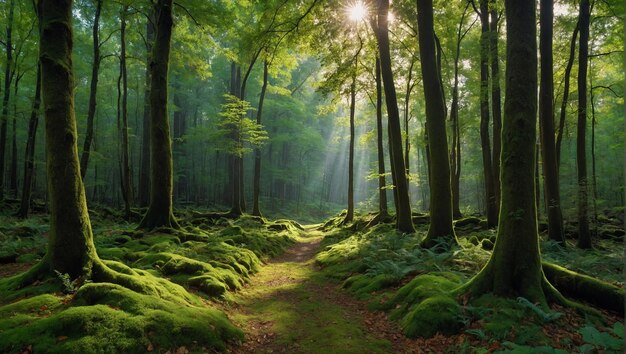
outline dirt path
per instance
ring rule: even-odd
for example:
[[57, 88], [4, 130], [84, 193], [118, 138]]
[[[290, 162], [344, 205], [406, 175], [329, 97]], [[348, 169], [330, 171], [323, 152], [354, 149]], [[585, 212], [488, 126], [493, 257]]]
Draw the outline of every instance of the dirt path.
[[323, 234], [310, 229], [308, 239], [293, 246], [285, 254], [272, 260], [256, 274], [246, 288], [236, 295], [233, 306], [227, 310], [231, 319], [246, 332], [246, 340], [241, 346], [230, 348], [232, 353], [377, 353], [402, 352], [411, 346], [400, 333], [395, 324], [389, 322], [384, 314], [371, 312], [366, 309], [366, 304], [356, 301], [342, 290], [339, 284], [330, 283], [328, 279], [322, 278], [315, 268], [314, 257], [319, 248]]

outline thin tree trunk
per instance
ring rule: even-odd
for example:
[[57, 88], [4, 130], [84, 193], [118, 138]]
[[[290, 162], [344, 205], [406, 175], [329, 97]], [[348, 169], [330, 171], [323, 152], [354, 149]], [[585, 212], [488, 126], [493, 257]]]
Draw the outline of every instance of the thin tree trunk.
[[545, 207], [547, 212], [548, 222], [548, 235], [550, 239], [565, 245], [560, 197], [558, 173], [555, 148], [554, 121], [554, 111], [553, 56], [552, 49], [553, 27], [553, 0], [541, 0], [540, 19], [540, 28], [541, 77], [539, 99], [539, 111], [541, 147], [544, 182]]
[[354, 158], [355, 136], [355, 121], [356, 89], [357, 66], [358, 60], [357, 61], [358, 53], [355, 57], [355, 65], [350, 88], [350, 106], [349, 110], [350, 120], [350, 135], [349, 150], [348, 173], [348, 206], [346, 215], [343, 221], [345, 223], [352, 222], [354, 218]]
[[480, 88], [480, 111], [481, 115], [480, 124], [480, 135], [482, 151], [483, 168], [485, 187], [485, 196], [487, 220], [488, 227], [492, 228], [497, 226], [498, 212], [496, 201], [491, 145], [489, 134], [489, 123], [490, 119], [489, 102], [489, 49], [490, 45], [489, 36], [489, 19], [488, 0], [481, 0], [480, 3], [481, 34], [480, 43], [481, 47], [480, 52], [480, 75], [481, 79]]
[[[262, 161], [261, 150], [258, 146], [255, 149], [254, 178], [253, 183], [253, 206], [252, 215], [257, 216], [262, 216], [259, 205], [260, 191], [261, 159]], [[263, 80], [256, 117], [256, 121], [259, 126], [262, 122], [262, 118], [263, 106], [267, 88], [268, 84], [268, 73], [269, 65], [267, 60], [265, 59], [263, 69]]]
[[402, 139], [399, 114], [393, 76], [389, 43], [388, 18], [389, 0], [380, 0], [377, 15], [378, 22], [376, 31], [381, 64], [381, 73], [383, 81], [388, 114], [391, 156], [393, 161], [392, 166], [392, 175], [395, 184], [397, 205], [396, 216], [396, 226], [399, 231], [407, 233], [411, 233], [415, 232], [412, 220], [412, 216], [408, 190], [408, 185], [406, 179], [406, 172], [402, 152]]
[[159, 0], [156, 5], [155, 12], [158, 16], [156, 27], [156, 35], [152, 55], [151, 68], [151, 90], [150, 94], [151, 110], [151, 134], [150, 138], [151, 148], [151, 183], [150, 204], [147, 212], [138, 228], [151, 229], [162, 226], [176, 228], [180, 227], [173, 214], [172, 196], [173, 184], [173, 168], [171, 141], [167, 107], [168, 91], [168, 68], [173, 21], [172, 12], [173, 0]]
[[502, 118], [501, 109], [501, 100], [500, 77], [499, 63], [498, 42], [499, 35], [498, 30], [498, 14], [495, 0], [490, 0], [490, 54], [491, 76], [491, 102], [493, 123], [492, 128], [493, 149], [492, 160], [493, 185], [495, 200], [496, 213], [499, 213], [500, 203], [500, 165]]
[[41, 99], [41, 70], [38, 64], [34, 99], [29, 122], [28, 133], [28, 138], [24, 158], [24, 172], [21, 201], [16, 216], [22, 218], [27, 218], [29, 213], [34, 174], [34, 160], [36, 137], [39, 118], [39, 111]]
[[17, 107], [17, 100], [19, 88], [19, 83], [21, 79], [23, 74], [18, 73], [15, 75], [14, 86], [13, 113], [12, 116], [12, 150], [10, 167], [9, 171], [10, 179], [10, 183], [9, 188], [13, 193], [13, 198], [17, 200], [18, 194], [17, 164]]
[[591, 248], [591, 236], [589, 231], [588, 208], [588, 189], [586, 153], [586, 133], [587, 111], [587, 73], [590, 11], [589, 0], [581, 0], [580, 7], [579, 23], [580, 27], [578, 71], [578, 113], [577, 136], [577, 158], [578, 196], [578, 241], [577, 246], [584, 249]]
[[144, 102], [143, 120], [142, 129], [141, 161], [140, 166], [138, 196], [138, 204], [143, 207], [148, 206], [149, 202], [150, 188], [150, 122], [151, 118], [150, 105], [150, 89], [151, 85], [150, 66], [152, 53], [152, 48], [155, 34], [154, 23], [154, 13], [152, 8], [146, 22], [146, 64], [145, 79]]
[[430, 190], [430, 224], [427, 236], [422, 245], [429, 248], [438, 244], [442, 241], [449, 245], [458, 243], [452, 224], [452, 201], [449, 156], [445, 123], [446, 111], [437, 60], [437, 49], [435, 41], [432, 0], [417, 0], [417, 7], [420, 56], [426, 108], [427, 131], [429, 138], [429, 151], [431, 167], [429, 182]]
[[404, 122], [405, 142], [404, 157], [407, 179], [407, 183], [409, 183], [408, 179], [410, 174], [410, 142], [409, 127], [410, 111], [409, 113], [410, 105], [410, 98], [411, 92], [414, 86], [412, 83], [413, 75], [413, 70], [415, 62], [415, 58], [412, 58], [411, 61], [408, 74], [405, 91], [404, 114]]
[[598, 227], [598, 218], [597, 201], [598, 197], [597, 190], [596, 164], [595, 141], [595, 129], [596, 123], [595, 110], [592, 69], [591, 62], [590, 60], [589, 65], [589, 75], [590, 97], [589, 97], [591, 109], [591, 147], [592, 169], [592, 200], [594, 217], [593, 219], [594, 235], [597, 235]]
[[579, 22], [577, 22], [571, 38], [569, 57], [565, 71], [564, 78], [564, 90], [561, 104], [559, 124], [556, 140], [556, 152], [557, 174], [560, 167], [560, 162], [561, 148], [567, 111], [567, 106], [569, 97], [570, 77], [575, 57], [576, 43], [579, 30]]
[[131, 214], [131, 206], [133, 203], [132, 186], [131, 182], [132, 178], [130, 169], [129, 152], [128, 123], [128, 84], [126, 62], [126, 15], [128, 10], [128, 6], [124, 6], [122, 10], [120, 30], [121, 51], [120, 56], [120, 72], [122, 80], [122, 104], [121, 108], [122, 124], [121, 128], [122, 172], [122, 193], [124, 201], [124, 208], [126, 220], [130, 220]]
[[382, 120], [383, 116], [382, 111], [382, 86], [381, 77], [380, 60], [378, 56], [376, 56], [375, 66], [376, 65], [375, 71], [376, 91], [376, 107], [377, 129], [377, 144], [378, 166], [378, 178], [379, 200], [379, 214], [385, 217], [388, 213], [385, 174], [384, 149], [383, 142], [383, 125]]
[[10, 94], [11, 84], [13, 73], [11, 69], [13, 64], [12, 33], [12, 29], [14, 13], [15, 0], [10, 0], [9, 7], [9, 11], [6, 28], [6, 42], [5, 44], [6, 54], [4, 87], [3, 106], [2, 113], [0, 117], [0, 200], [4, 199], [4, 187], [5, 165], [6, 150], [8, 123], [8, 113]]
[[93, 141], [94, 123], [97, 101], [97, 90], [99, 70], [101, 59], [100, 53], [99, 30], [99, 22], [101, 13], [102, 1], [104, 0], [97, 0], [96, 5], [96, 9], [92, 31], [93, 41], [93, 59], [91, 79], [87, 121], [87, 128], [83, 145], [83, 148], [80, 160], [81, 178], [84, 179], [86, 174], [89, 160], [92, 141]]

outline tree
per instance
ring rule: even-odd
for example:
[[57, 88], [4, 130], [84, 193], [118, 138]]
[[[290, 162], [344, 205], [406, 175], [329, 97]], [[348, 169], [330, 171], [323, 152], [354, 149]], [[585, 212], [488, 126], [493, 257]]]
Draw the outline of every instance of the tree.
[[533, 302], [546, 304], [545, 285], [541, 264], [538, 239], [534, 184], [537, 100], [537, 58], [535, 1], [506, 0], [505, 6], [507, 22], [506, 75], [506, 88], [502, 137], [501, 171], [502, 203], [496, 241], [493, 252], [486, 266], [469, 282], [460, 290], [468, 292], [474, 297], [488, 292], [507, 297], [522, 296]]
[[426, 108], [426, 123], [429, 140], [429, 155], [431, 167], [429, 176], [430, 194], [430, 224], [427, 236], [423, 243], [424, 247], [433, 247], [439, 242], [443, 241], [448, 244], [456, 244], [457, 242], [452, 223], [452, 201], [449, 157], [445, 121], [446, 117], [443, 90], [440, 79], [436, 53], [435, 33], [433, 27], [433, 9], [432, 0], [417, 0], [418, 24], [420, 56]]
[[[260, 192], [261, 159], [261, 150], [257, 147], [255, 150], [255, 155], [253, 189], [253, 206], [252, 215], [257, 216], [262, 216], [260, 210], [259, 202]], [[263, 67], [263, 80], [256, 117], [256, 121], [257, 125], [260, 125], [262, 121], [262, 117], [263, 107], [264, 102], [268, 84], [268, 73], [269, 63], [265, 59]]]
[[8, 114], [10, 94], [11, 84], [14, 73], [12, 69], [13, 61], [12, 30], [15, 4], [15, 0], [10, 0], [9, 5], [9, 12], [6, 30], [6, 41], [5, 45], [6, 51], [5, 74], [4, 83], [4, 94], [2, 104], [3, 104], [2, 113], [0, 117], [0, 200], [4, 199], [4, 178], [6, 147], [8, 124]]
[[154, 9], [152, 6], [146, 19], [146, 33], [145, 37], [146, 59], [145, 82], [142, 128], [142, 136], [139, 181], [138, 188], [138, 202], [140, 206], [149, 206], [150, 184], [150, 117], [151, 119], [150, 108], [151, 72], [150, 67], [154, 37], [155, 33], [154, 25], [155, 21], [154, 16]]
[[500, 77], [499, 61], [498, 44], [499, 34], [498, 30], [499, 16], [496, 6], [496, 0], [489, 0], [489, 40], [491, 76], [491, 94], [492, 120], [492, 130], [493, 148], [492, 161], [493, 187], [494, 191], [496, 214], [500, 206], [500, 196], [501, 192], [500, 185], [500, 163], [502, 119], [501, 115], [501, 100]]
[[376, 98], [376, 113], [377, 149], [378, 171], [378, 182], [379, 204], [379, 214], [381, 218], [386, 217], [388, 213], [385, 174], [385, 168], [383, 139], [382, 106], [382, 86], [381, 77], [380, 60], [378, 56], [376, 56], [375, 64]]
[[400, 232], [411, 233], [415, 232], [412, 220], [411, 209], [408, 192], [408, 186], [402, 150], [402, 140], [399, 113], [391, 63], [391, 59], [389, 41], [388, 18], [389, 0], [381, 0], [378, 4], [376, 34], [381, 65], [381, 74], [383, 83], [388, 116], [389, 130], [389, 139], [390, 153], [392, 162], [391, 167], [397, 205], [396, 214], [396, 227]]
[[587, 113], [587, 78], [589, 30], [590, 14], [590, 5], [589, 0], [580, 0], [579, 27], [580, 34], [579, 41], [578, 72], [578, 113], [576, 158], [578, 189], [578, 239], [577, 246], [580, 248], [591, 248], [591, 237], [589, 228], [588, 211], [588, 187], [586, 157], [586, 135]]
[[563, 229], [563, 222], [560, 201], [559, 183], [556, 157], [554, 127], [554, 109], [553, 100], [554, 96], [552, 38], [553, 34], [553, 0], [540, 0], [540, 28], [541, 76], [539, 98], [539, 111], [541, 148], [544, 179], [544, 189], [546, 208], [548, 216], [548, 234], [550, 239], [565, 244]]
[[102, 0], [97, 0], [92, 32], [93, 42], [93, 58], [91, 78], [89, 102], [87, 120], [87, 128], [83, 145], [83, 148], [80, 160], [81, 172], [81, 179], [85, 178], [89, 160], [94, 131], [94, 124], [97, 102], [97, 93], [100, 64], [102, 59], [100, 53], [99, 28], [100, 18], [102, 7]]
[[557, 132], [556, 143], [556, 155], [557, 171], [560, 166], [561, 147], [567, 112], [567, 106], [569, 97], [570, 77], [575, 58], [576, 42], [579, 30], [579, 23], [577, 22], [570, 41], [570, 48], [568, 60], [565, 71], [564, 78], [562, 102], [560, 109], [559, 127]]
[[173, 169], [172, 152], [167, 108], [168, 90], [168, 67], [173, 20], [172, 13], [173, 0], [159, 0], [155, 5], [156, 23], [156, 32], [150, 67], [151, 72], [150, 107], [151, 116], [150, 135], [151, 158], [150, 163], [151, 176], [150, 203], [147, 211], [138, 228], [151, 229], [162, 226], [176, 228], [180, 227], [173, 213], [172, 197], [173, 185]]
[[[130, 221], [131, 213], [131, 206], [133, 203], [132, 178], [130, 169], [129, 154], [128, 119], [128, 80], [126, 60], [126, 18], [128, 10], [128, 5], [122, 7], [120, 18], [120, 54], [119, 58], [120, 70], [120, 74], [118, 82], [118, 92], [121, 94], [121, 108], [120, 105], [120, 95], [118, 95], [118, 129], [120, 137], [121, 156], [120, 163], [120, 177], [122, 190], [122, 194], [124, 202], [124, 210], [126, 219]], [[120, 80], [121, 81], [121, 92], [119, 89]], [[121, 117], [121, 126], [120, 123], [120, 115]]]

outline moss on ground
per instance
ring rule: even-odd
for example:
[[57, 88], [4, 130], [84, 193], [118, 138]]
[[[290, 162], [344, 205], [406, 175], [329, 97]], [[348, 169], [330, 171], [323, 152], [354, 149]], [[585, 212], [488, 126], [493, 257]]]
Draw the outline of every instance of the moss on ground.
[[[303, 233], [302, 225], [286, 220], [271, 221], [245, 216], [236, 220], [224, 220], [218, 225], [194, 225], [184, 220], [182, 230], [160, 229], [145, 234], [107, 221], [102, 222], [107, 225], [95, 228], [95, 243], [102, 263], [93, 274], [100, 282], [61, 280], [62, 276], [43, 279], [27, 287], [15, 291], [16, 277], [0, 280], [0, 352], [18, 352], [29, 350], [36, 352], [81, 353], [171, 351], [184, 347], [192, 352], [224, 351], [228, 342], [243, 340], [243, 332], [234, 326], [221, 311], [216, 309], [203, 298], [224, 298], [230, 296], [229, 291], [239, 289], [260, 266], [263, 261], [281, 253]], [[35, 229], [33, 239], [40, 241], [37, 247], [34, 242], [29, 244], [29, 252], [18, 257], [25, 260], [34, 260], [32, 249], [42, 253], [45, 248], [40, 229]], [[7, 228], [4, 240], [16, 240], [15, 233], [24, 233], [28, 229], [19, 224], [17, 229]]]

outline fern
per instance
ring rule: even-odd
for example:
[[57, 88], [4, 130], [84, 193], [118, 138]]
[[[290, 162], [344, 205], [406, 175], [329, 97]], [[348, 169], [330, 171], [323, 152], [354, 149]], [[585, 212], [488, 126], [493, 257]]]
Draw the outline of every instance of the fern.
[[560, 318], [563, 314], [559, 312], [546, 312], [538, 306], [527, 299], [522, 297], [518, 297], [517, 300], [523, 307], [531, 309], [543, 322], [550, 322]]

